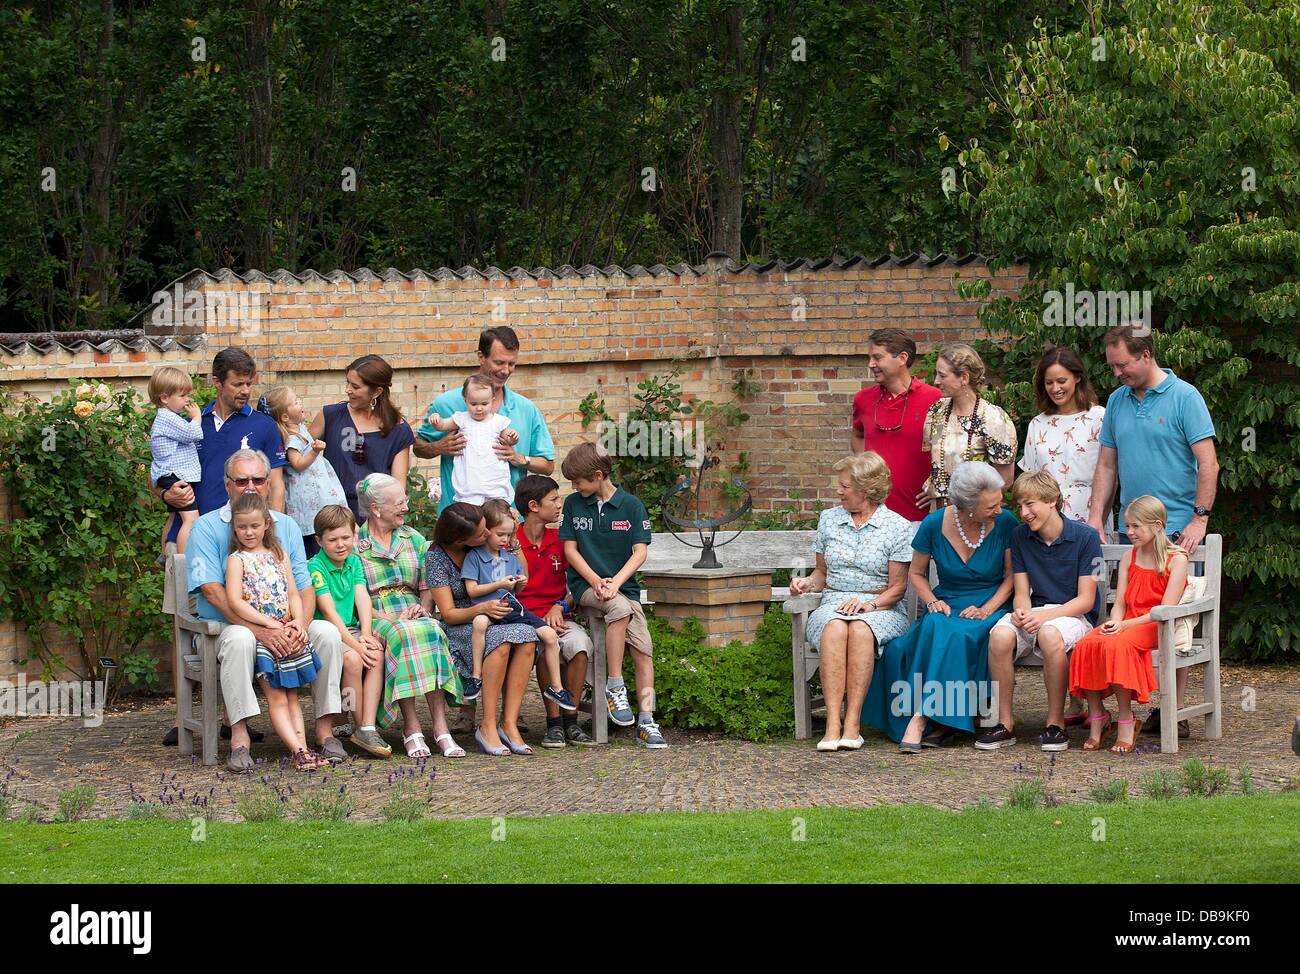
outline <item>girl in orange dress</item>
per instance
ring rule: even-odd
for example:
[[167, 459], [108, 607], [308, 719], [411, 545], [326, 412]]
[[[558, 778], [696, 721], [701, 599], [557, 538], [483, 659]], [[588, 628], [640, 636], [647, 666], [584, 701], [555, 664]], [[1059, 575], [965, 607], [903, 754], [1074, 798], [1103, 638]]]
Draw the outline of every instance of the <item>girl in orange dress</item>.
[[1151, 690], [1158, 686], [1151, 655], [1158, 642], [1157, 625], [1148, 614], [1154, 606], [1178, 604], [1187, 581], [1188, 563], [1186, 554], [1166, 538], [1167, 510], [1159, 500], [1146, 494], [1133, 500], [1124, 513], [1125, 530], [1134, 544], [1130, 557], [1120, 562], [1116, 596], [1109, 620], [1083, 637], [1073, 649], [1070, 662], [1069, 693], [1075, 696], [1087, 696], [1090, 732], [1084, 750], [1099, 750], [1104, 733], [1112, 720], [1103, 703], [1105, 697], [1115, 693], [1118, 713], [1118, 737], [1110, 751], [1121, 755], [1131, 752], [1142, 722], [1134, 720], [1131, 702], [1147, 703]]

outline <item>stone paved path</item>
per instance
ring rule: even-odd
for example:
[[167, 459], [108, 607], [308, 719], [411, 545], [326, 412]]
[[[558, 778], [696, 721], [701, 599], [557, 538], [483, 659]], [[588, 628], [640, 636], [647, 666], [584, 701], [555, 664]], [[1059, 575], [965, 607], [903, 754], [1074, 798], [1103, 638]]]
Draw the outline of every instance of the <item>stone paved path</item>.
[[[1033, 672], [1020, 675], [1018, 746], [984, 754], [966, 745], [905, 757], [883, 736], [870, 731], [862, 751], [822, 754], [802, 740], [760, 744], [665, 729], [672, 747], [655, 753], [637, 747], [628, 730], [616, 729], [610, 746], [537, 751], [535, 758], [493, 758], [475, 753], [462, 760], [433, 759], [420, 765], [401, 756], [384, 762], [358, 758], [327, 773], [300, 774], [282, 767], [283, 751], [263, 715], [253, 721], [268, 737], [253, 753], [265, 761], [253, 775], [239, 776], [194, 764], [158, 743], [175, 713], [172, 701], [160, 700], [108, 715], [99, 728], [86, 728], [75, 718], [24, 718], [0, 723], [0, 777], [12, 798], [12, 817], [32, 807], [45, 819], [52, 817], [61, 790], [87, 783], [98, 791], [93, 817], [123, 817], [134, 793], [178, 816], [196, 814], [195, 797], [211, 819], [238, 820], [239, 797], [278, 788], [292, 816], [305, 789], [336, 790], [343, 785], [356, 803], [352, 819], [372, 820], [397, 787], [393, 773], [406, 767], [429, 793], [428, 814], [439, 817], [777, 808], [820, 806], [858, 807], [908, 802], [958, 808], [986, 798], [1001, 802], [1017, 781], [1038, 777], [1062, 800], [1084, 800], [1091, 786], [1124, 776], [1133, 785], [1154, 769], [1175, 769], [1189, 756], [1231, 771], [1235, 782], [1240, 764], [1249, 765], [1257, 787], [1277, 790], [1300, 778], [1300, 760], [1289, 749], [1290, 727], [1300, 708], [1300, 669], [1276, 667], [1228, 667], [1224, 672], [1226, 712], [1222, 739], [1203, 740], [1199, 718], [1177, 756], [1155, 753], [1155, 737], [1140, 739], [1153, 750], [1124, 757], [1081, 752], [1082, 728], [1071, 731], [1071, 749], [1053, 758], [1037, 749], [1045, 702], [1041, 681]], [[539, 697], [531, 693], [524, 712], [534, 746], [544, 724]], [[1255, 710], [1241, 707], [1245, 688], [1253, 688]], [[457, 740], [472, 749], [472, 734], [462, 732]], [[400, 752], [400, 734], [387, 737]], [[1194, 676], [1190, 699], [1200, 699]]]

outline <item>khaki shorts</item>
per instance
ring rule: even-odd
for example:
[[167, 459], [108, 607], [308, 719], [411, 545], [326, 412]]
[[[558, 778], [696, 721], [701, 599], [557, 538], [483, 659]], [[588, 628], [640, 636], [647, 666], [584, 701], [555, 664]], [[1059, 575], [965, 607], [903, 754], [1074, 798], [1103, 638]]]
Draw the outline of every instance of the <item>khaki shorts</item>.
[[582, 654], [590, 655], [593, 651], [593, 644], [591, 638], [584, 628], [574, 620], [570, 618], [565, 632], [559, 634], [559, 646], [561, 661], [567, 662]]
[[630, 618], [628, 623], [626, 637], [626, 646], [644, 655], [652, 656], [652, 643], [643, 608], [638, 601], [634, 601], [617, 592], [613, 599], [603, 603], [597, 596], [594, 590], [589, 588], [583, 594], [580, 600], [581, 607], [594, 610], [603, 617], [603, 621], [607, 624]]
[[[1009, 629], [1016, 634], [1016, 646], [1014, 662], [1024, 665], [1043, 666], [1045, 661], [1042, 651], [1038, 644], [1037, 634], [1031, 634], [1013, 623], [1011, 612], [999, 618], [993, 629]], [[1083, 617], [1058, 617], [1043, 624], [1041, 628], [1053, 628], [1062, 636], [1066, 654], [1071, 651], [1080, 638], [1095, 628]], [[1060, 607], [1058, 605], [1047, 605], [1034, 608], [1048, 609]]]

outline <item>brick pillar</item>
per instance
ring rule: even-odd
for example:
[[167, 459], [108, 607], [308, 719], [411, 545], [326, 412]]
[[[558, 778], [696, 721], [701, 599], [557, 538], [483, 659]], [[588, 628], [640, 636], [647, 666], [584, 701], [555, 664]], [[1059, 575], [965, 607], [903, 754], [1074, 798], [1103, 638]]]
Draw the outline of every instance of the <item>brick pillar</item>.
[[706, 645], [720, 646], [732, 640], [752, 641], [771, 599], [772, 576], [770, 571], [755, 571], [751, 569], [687, 569], [664, 572], [641, 572], [656, 617], [679, 625], [687, 616], [696, 618], [706, 632]]

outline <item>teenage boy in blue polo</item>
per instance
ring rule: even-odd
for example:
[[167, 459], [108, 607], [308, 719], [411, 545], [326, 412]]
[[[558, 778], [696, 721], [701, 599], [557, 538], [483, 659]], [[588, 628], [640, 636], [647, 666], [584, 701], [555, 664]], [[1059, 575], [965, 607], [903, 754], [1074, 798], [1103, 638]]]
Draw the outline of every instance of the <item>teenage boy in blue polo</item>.
[[[653, 646], [640, 600], [641, 590], [634, 574], [645, 561], [651, 537], [651, 520], [641, 500], [611, 483], [612, 466], [608, 453], [594, 443], [581, 443], [569, 452], [561, 465], [562, 475], [570, 480], [575, 490], [564, 502], [559, 531], [568, 564], [568, 585], [578, 605], [601, 611], [606, 626], [607, 676], [606, 700], [612, 722], [620, 726], [637, 725], [637, 740], [648, 749], [667, 748], [667, 743], [654, 719]], [[635, 717], [630, 708], [623, 673], [624, 646], [631, 646], [639, 703]]]
[[1096, 626], [1101, 607], [1096, 578], [1105, 565], [1098, 533], [1087, 525], [1061, 517], [1062, 497], [1058, 483], [1050, 473], [1041, 470], [1023, 473], [1013, 484], [1012, 495], [1022, 523], [1012, 532], [1011, 552], [1014, 581], [1013, 609], [992, 628], [989, 639], [989, 674], [998, 691], [999, 723], [975, 741], [976, 749], [992, 750], [1015, 743], [1013, 708], [1015, 662], [1042, 666], [1048, 699], [1048, 726], [1039, 739], [1043, 751], [1065, 751], [1068, 747], [1064, 713], [1068, 682], [1069, 654], [1078, 640]]

